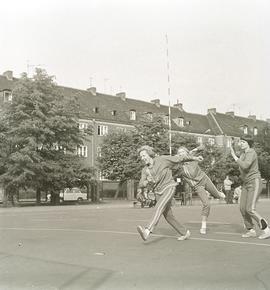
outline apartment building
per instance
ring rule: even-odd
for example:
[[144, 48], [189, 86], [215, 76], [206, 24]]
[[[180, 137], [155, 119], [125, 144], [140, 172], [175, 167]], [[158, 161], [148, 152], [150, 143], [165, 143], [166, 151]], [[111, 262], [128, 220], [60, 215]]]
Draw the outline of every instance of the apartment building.
[[[85, 162], [94, 167], [98, 154], [99, 156], [103, 137], [110, 132], [114, 130], [121, 130], [125, 131], [134, 128], [134, 125], [139, 123], [143, 120], [147, 120], [151, 121], [155, 116], [160, 116], [163, 118], [165, 125], [169, 126], [169, 107], [161, 104], [159, 98], [149, 102], [128, 98], [125, 92], [120, 92], [115, 95], [104, 94], [97, 92], [95, 87], [83, 90], [61, 86], [58, 87], [62, 94], [67, 97], [76, 97], [80, 105], [80, 114], [79, 127], [82, 129], [90, 125], [92, 126], [94, 131], [89, 141], [85, 142], [84, 146], [78, 148], [78, 154], [85, 156]], [[215, 144], [225, 149], [229, 147], [233, 138], [238, 138], [243, 134], [248, 133], [256, 136], [265, 126], [270, 120], [259, 120], [253, 115], [246, 117], [237, 116], [232, 112], [221, 113], [217, 112], [215, 108], [210, 108], [205, 115], [186, 112], [182, 103], [176, 103], [171, 108], [171, 125], [172, 133], [188, 134], [194, 136], [198, 143], [206, 143]], [[13, 77], [13, 71], [5, 71], [0, 77], [0, 103], [12, 101], [12, 91], [16, 84], [17, 79]]]

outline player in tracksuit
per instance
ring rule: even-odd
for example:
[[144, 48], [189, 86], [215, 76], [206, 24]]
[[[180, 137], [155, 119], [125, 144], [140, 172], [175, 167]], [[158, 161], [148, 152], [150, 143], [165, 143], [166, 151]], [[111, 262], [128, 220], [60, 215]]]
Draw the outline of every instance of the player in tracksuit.
[[231, 154], [235, 161], [238, 163], [243, 183], [242, 186], [242, 190], [240, 202], [240, 211], [242, 215], [247, 232], [241, 236], [244, 238], [253, 237], [257, 236], [256, 232], [254, 228], [254, 221], [256, 222], [262, 231], [262, 234], [257, 238], [261, 239], [265, 239], [270, 237], [270, 230], [267, 223], [266, 219], [261, 216], [256, 210], [256, 203], [262, 190], [262, 185], [261, 176], [258, 167], [258, 158], [256, 152], [252, 147], [254, 142], [252, 136], [246, 135], [240, 139], [239, 145], [242, 152], [239, 158], [237, 156], [233, 148], [231, 146]]
[[141, 178], [139, 184], [139, 188], [144, 188], [151, 183], [156, 196], [157, 202], [154, 213], [146, 227], [138, 226], [136, 227], [143, 240], [147, 240], [147, 239], [158, 223], [162, 214], [163, 214], [166, 220], [179, 234], [178, 240], [186, 240], [190, 235], [190, 231], [177, 221], [174, 216], [172, 211], [171, 204], [174, 195], [176, 184], [172, 176], [172, 170], [176, 164], [185, 160], [196, 160], [201, 161], [203, 157], [188, 156], [187, 154], [184, 156], [157, 156], [151, 146], [142, 146], [138, 151], [142, 161], [147, 165], [142, 169]]
[[[207, 223], [207, 219], [209, 215], [210, 211], [210, 203], [207, 192], [208, 192], [216, 198], [221, 199], [225, 199], [225, 194], [217, 189], [210, 179], [206, 174], [199, 166], [198, 161], [189, 161], [183, 162], [179, 165], [178, 171], [180, 175], [191, 187], [194, 192], [197, 193], [202, 203], [202, 214], [201, 212], [202, 220], [200, 232], [202, 234], [206, 234]], [[196, 152], [196, 148], [189, 152], [186, 147], [180, 147], [177, 152], [177, 156], [182, 156]]]

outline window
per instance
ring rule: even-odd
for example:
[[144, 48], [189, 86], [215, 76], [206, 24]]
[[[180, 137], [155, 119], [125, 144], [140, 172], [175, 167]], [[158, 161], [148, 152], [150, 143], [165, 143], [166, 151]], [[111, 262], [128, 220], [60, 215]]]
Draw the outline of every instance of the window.
[[215, 144], [215, 139], [214, 138], [210, 138], [209, 137], [208, 142], [211, 146]]
[[4, 102], [11, 102], [12, 100], [12, 95], [10, 91], [4, 91]]
[[167, 115], [164, 116], [164, 121], [165, 125], [169, 125], [169, 116]]
[[136, 111], [134, 110], [130, 110], [130, 120], [136, 120]]
[[176, 124], [180, 127], [184, 127], [184, 118], [180, 117], [179, 116], [176, 120]]
[[147, 119], [150, 121], [153, 121], [153, 114], [151, 112], [147, 112], [146, 117], [147, 115]]
[[99, 180], [108, 180], [105, 176], [103, 171], [99, 171], [98, 174], [99, 176]]
[[88, 124], [87, 123], [79, 122], [79, 128], [80, 130], [87, 129], [88, 128]]
[[99, 145], [97, 148], [97, 157], [101, 157], [101, 147]]
[[98, 134], [99, 136], [103, 136], [107, 134], [108, 134], [108, 126], [102, 125], [98, 125], [97, 129], [98, 129], [97, 135]]
[[232, 144], [232, 141], [229, 137], [227, 140], [227, 147], [230, 148]]
[[202, 144], [203, 142], [203, 138], [201, 137], [197, 137], [197, 140], [198, 144]]
[[118, 127], [117, 129], [118, 131], [126, 133], [127, 132], [127, 128], [123, 127]]
[[245, 125], [243, 128], [244, 134], [248, 134], [248, 127]]
[[87, 146], [78, 146], [77, 149], [77, 155], [81, 156], [82, 157], [87, 157]]
[[111, 114], [113, 115], [111, 116], [116, 116], [116, 110], [112, 110]]
[[258, 135], [258, 129], [255, 127], [254, 126], [253, 132], [254, 136]]

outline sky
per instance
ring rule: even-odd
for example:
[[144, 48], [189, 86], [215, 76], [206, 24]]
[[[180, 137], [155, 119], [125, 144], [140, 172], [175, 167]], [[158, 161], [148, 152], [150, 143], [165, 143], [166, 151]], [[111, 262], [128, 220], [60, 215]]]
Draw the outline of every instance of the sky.
[[81, 89], [86, 89], [94, 85], [99, 93], [114, 94], [125, 91], [127, 98], [148, 101], [158, 98], [163, 105], [181, 103], [187, 112], [206, 114], [208, 108], [215, 108], [222, 113], [232, 111], [241, 116], [256, 115], [259, 120], [270, 118], [269, 102], [270, 92], [270, 0], [51, 0], [10, 0], [1, 2], [0, 33], [0, 74], [7, 70], [12, 70], [16, 78], [26, 71], [31, 77], [36, 66], [45, 69], [49, 75], [55, 76], [56, 84]]

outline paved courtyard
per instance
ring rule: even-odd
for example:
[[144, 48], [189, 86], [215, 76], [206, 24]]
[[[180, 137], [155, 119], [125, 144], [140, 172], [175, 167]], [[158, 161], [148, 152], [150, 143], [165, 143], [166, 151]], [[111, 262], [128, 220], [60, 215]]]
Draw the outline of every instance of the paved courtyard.
[[[244, 239], [240, 237], [243, 227], [238, 205], [213, 204], [209, 221], [209, 230], [207, 236], [199, 235], [200, 221], [200, 206], [175, 206], [174, 210], [176, 217], [190, 228], [192, 235], [190, 240], [180, 242], [176, 240], [174, 230], [162, 219], [157, 229], [147, 242], [143, 242], [136, 231], [136, 224], [144, 225], [150, 217], [153, 210], [148, 208], [133, 208], [132, 203], [124, 202], [119, 204], [87, 205], [77, 205], [15, 208], [0, 208], [0, 289], [6, 290], [13, 289], [38, 289], [42, 290], [63, 289], [170, 289], [203, 289], [207, 290], [218, 289], [234, 289], [251, 290], [270, 289], [270, 240], [260, 240], [256, 238]], [[258, 211], [270, 220], [270, 200], [260, 200], [258, 204]]]

